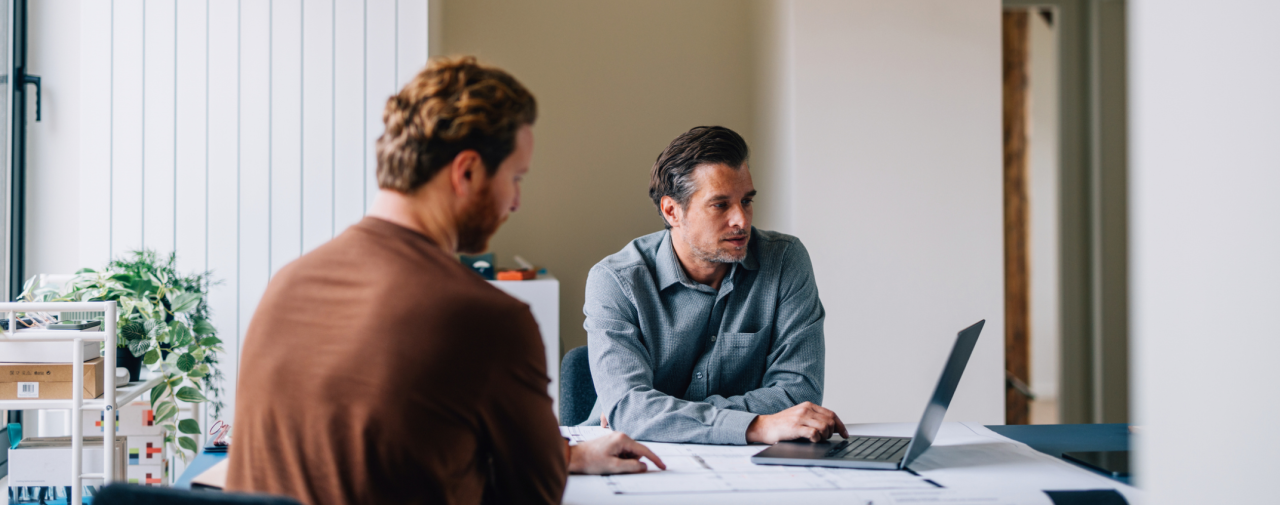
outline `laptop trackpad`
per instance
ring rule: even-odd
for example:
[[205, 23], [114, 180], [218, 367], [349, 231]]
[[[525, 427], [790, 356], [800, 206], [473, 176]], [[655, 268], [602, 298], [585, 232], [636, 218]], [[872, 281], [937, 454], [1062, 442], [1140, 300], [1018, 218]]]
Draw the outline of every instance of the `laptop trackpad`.
[[811, 442], [807, 439], [801, 439], [779, 442], [768, 449], [768, 457], [785, 458], [821, 459], [837, 444], [843, 441], [842, 437], [836, 435], [827, 441], [816, 443]]

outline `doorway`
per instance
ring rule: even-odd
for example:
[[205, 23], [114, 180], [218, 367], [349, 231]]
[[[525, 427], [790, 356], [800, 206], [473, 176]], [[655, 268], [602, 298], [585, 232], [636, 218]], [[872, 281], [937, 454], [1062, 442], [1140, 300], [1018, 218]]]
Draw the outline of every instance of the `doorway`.
[[1006, 423], [1013, 424], [1128, 422], [1128, 407], [1127, 128], [1125, 0], [1005, 0], [1002, 23], [1004, 54], [1006, 305]]

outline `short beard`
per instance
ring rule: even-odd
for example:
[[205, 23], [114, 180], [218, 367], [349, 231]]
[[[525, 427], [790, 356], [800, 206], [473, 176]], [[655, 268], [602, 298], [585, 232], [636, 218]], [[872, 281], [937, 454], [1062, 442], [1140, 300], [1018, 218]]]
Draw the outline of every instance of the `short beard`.
[[703, 250], [686, 237], [684, 239], [694, 256], [700, 260], [712, 263], [721, 263], [728, 264], [740, 262], [745, 259], [746, 251], [746, 247], [741, 251], [733, 251], [716, 248], [711, 250]]
[[483, 252], [488, 249], [488, 242], [504, 221], [499, 215], [492, 193], [490, 183], [481, 188], [472, 203], [464, 209], [457, 226], [458, 234], [458, 252], [466, 254], [475, 254]]

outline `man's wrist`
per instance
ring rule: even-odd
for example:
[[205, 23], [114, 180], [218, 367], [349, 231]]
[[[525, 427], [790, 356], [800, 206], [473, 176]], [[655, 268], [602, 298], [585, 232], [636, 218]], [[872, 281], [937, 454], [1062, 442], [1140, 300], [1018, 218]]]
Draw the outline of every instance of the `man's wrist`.
[[745, 436], [747, 443], [761, 443], [766, 442], [763, 435], [764, 429], [764, 422], [765, 415], [758, 415], [747, 425]]
[[567, 450], [568, 472], [572, 474], [575, 473], [583, 473], [583, 465], [582, 456], [577, 448], [577, 445], [568, 445]]

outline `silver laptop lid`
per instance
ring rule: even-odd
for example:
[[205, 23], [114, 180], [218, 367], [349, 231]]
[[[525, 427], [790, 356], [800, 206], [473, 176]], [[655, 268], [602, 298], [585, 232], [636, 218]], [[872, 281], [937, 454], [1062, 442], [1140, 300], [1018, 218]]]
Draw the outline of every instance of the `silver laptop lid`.
[[924, 412], [922, 419], [902, 461], [900, 468], [905, 468], [930, 447], [942, 422], [981, 331], [985, 323], [984, 319], [959, 332], [958, 336], [944, 369], [938, 384]]

